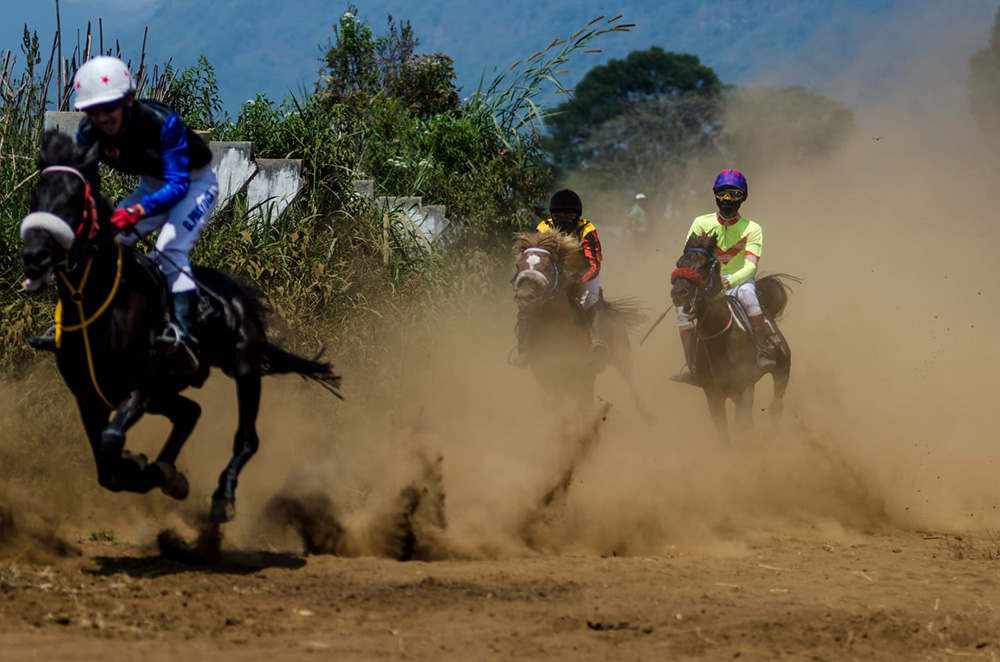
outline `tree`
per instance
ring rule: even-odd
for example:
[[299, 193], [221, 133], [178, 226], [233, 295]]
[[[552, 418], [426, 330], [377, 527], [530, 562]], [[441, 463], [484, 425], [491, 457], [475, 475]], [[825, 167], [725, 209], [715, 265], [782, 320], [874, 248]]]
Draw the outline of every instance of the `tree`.
[[970, 74], [968, 85], [971, 109], [984, 133], [992, 137], [1000, 136], [1000, 10], [998, 10], [991, 31], [989, 47], [982, 49], [973, 55], [970, 60]]
[[670, 52], [654, 46], [644, 51], [634, 51], [622, 60], [611, 59], [607, 64], [596, 67], [587, 73], [573, 91], [573, 98], [559, 105], [549, 123], [551, 134], [547, 144], [557, 165], [571, 167], [580, 164], [587, 156], [585, 145], [598, 128], [616, 117], [650, 102], [658, 102], [662, 106], [693, 96], [707, 100], [716, 97], [722, 90], [722, 84], [712, 69], [701, 64], [697, 56]]
[[585, 143], [575, 151], [582, 157], [577, 172], [590, 186], [606, 189], [624, 188], [633, 191], [667, 191], [673, 189], [683, 178], [689, 164], [704, 155], [717, 153], [721, 126], [716, 99], [697, 94], [689, 93], [665, 98], [648, 98], [606, 121], [591, 131]]
[[326, 47], [318, 90], [329, 104], [344, 104], [363, 116], [372, 97], [381, 93], [405, 100], [411, 111], [418, 116], [425, 117], [456, 108], [460, 102], [453, 81], [455, 77], [453, 60], [445, 55], [414, 55], [419, 42], [409, 22], [396, 22], [390, 14], [387, 18], [387, 34], [376, 37], [365, 22], [357, 18], [357, 7], [348, 4], [348, 8], [334, 28], [334, 36]]
[[843, 142], [853, 129], [853, 112], [839, 102], [802, 87], [794, 86], [781, 88], [765, 87], [738, 88], [727, 93], [724, 97], [722, 119], [724, 129], [721, 141], [728, 156], [745, 168], [752, 168], [757, 165], [780, 163], [798, 163], [828, 154]]

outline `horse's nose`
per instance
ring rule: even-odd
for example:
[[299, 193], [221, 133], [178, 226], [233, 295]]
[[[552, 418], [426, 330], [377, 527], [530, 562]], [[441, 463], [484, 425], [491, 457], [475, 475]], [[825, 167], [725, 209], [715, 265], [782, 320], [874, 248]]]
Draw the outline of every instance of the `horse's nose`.
[[671, 295], [672, 303], [676, 306], [681, 306], [687, 301], [690, 295], [688, 286], [681, 282], [677, 282], [671, 290]]
[[536, 301], [537, 297], [534, 291], [526, 288], [520, 288], [515, 294], [515, 301], [520, 306], [532, 306]]
[[43, 276], [50, 260], [50, 250], [46, 246], [30, 247], [26, 246], [22, 251], [22, 263], [25, 274], [28, 278], [39, 278]]

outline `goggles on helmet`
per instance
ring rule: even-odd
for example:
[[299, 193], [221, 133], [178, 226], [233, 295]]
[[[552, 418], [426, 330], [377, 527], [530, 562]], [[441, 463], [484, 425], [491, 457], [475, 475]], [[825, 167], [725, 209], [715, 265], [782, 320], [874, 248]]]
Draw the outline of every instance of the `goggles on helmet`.
[[736, 202], [744, 200], [746, 198], [746, 194], [741, 190], [733, 188], [729, 188], [725, 189], [720, 189], [715, 191], [715, 196], [718, 201], [731, 201]]

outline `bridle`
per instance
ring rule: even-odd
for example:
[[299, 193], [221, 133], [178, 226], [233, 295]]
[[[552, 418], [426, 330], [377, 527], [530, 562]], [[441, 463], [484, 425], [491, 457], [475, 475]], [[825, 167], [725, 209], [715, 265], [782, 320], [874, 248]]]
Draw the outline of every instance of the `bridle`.
[[679, 279], [687, 280], [693, 283], [696, 287], [694, 302], [705, 295], [703, 294], [710, 291], [714, 284], [715, 274], [715, 269], [717, 258], [711, 251], [698, 247], [690, 247], [685, 249], [683, 253], [699, 253], [705, 255], [708, 259], [708, 279], [703, 278], [696, 270], [686, 267], [678, 267], [671, 273], [670, 282], [672, 286]]
[[91, 241], [97, 234], [99, 230], [97, 206], [92, 192], [90, 183], [80, 170], [71, 166], [63, 165], [50, 165], [41, 170], [40, 177], [53, 172], [71, 174], [79, 179], [85, 185], [84, 204], [80, 223], [74, 232], [77, 242], [85, 243]]
[[[559, 269], [554, 255], [549, 250], [536, 247], [530, 247], [523, 250], [518, 257], [518, 263], [526, 255], [537, 253], [547, 255], [551, 260], [553, 274], [553, 278], [549, 279], [549, 286], [545, 291], [546, 298], [549, 299], [553, 298], [558, 290], [559, 280]], [[517, 287], [517, 283], [522, 274], [529, 271], [541, 274], [541, 272], [531, 269], [525, 269], [517, 272], [511, 280], [511, 287], [516, 293]]]

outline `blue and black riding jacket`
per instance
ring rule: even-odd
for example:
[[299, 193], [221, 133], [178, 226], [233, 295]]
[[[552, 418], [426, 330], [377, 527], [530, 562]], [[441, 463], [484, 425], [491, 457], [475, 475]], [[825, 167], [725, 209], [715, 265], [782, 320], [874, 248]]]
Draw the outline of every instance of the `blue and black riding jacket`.
[[114, 136], [106, 136], [86, 117], [80, 122], [77, 138], [78, 144], [88, 149], [98, 142], [100, 161], [123, 173], [159, 179], [165, 183], [162, 188], [142, 198], [140, 202], [149, 217], [165, 213], [184, 198], [189, 188], [191, 172], [210, 165], [212, 157], [209, 147], [201, 138], [185, 125], [178, 115], [163, 103], [142, 99], [124, 107], [124, 121], [122, 130]]

